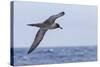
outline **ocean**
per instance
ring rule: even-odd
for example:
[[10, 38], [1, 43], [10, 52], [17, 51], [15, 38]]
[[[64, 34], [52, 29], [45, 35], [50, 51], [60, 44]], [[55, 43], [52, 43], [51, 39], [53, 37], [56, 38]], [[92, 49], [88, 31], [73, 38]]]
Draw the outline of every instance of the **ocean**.
[[83, 46], [79, 47], [41, 47], [41, 48], [39, 47], [35, 49], [32, 53], [28, 54], [27, 53], [29, 49], [30, 48], [14, 48], [14, 65], [16, 66], [31, 65], [35, 65], [48, 64], [52, 64], [65, 63], [80, 62], [81, 62], [96, 61], [97, 59], [97, 47], [95, 46]]

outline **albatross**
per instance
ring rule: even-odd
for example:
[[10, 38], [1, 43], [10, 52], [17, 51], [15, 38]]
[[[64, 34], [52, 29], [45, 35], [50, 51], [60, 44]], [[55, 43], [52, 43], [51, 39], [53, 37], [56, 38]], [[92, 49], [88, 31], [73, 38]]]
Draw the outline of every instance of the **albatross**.
[[62, 27], [57, 23], [55, 23], [55, 20], [60, 17], [64, 15], [65, 13], [66, 12], [61, 12], [57, 14], [51, 16], [42, 23], [32, 24], [28, 24], [26, 25], [30, 26], [34, 27], [32, 26], [39, 27], [40, 28], [37, 33], [33, 42], [28, 52], [29, 55], [34, 49], [35, 51], [35, 49], [39, 44], [43, 38], [45, 34], [47, 31], [47, 30], [51, 29], [55, 29], [58, 28], [62, 29]]

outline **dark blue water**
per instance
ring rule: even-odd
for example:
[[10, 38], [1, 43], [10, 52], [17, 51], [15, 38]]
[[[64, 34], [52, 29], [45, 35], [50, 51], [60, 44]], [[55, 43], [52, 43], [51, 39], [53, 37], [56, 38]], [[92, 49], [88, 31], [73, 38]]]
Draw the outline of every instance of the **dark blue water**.
[[16, 65], [22, 65], [20, 66], [25, 65], [35, 65], [40, 64], [38, 65], [43, 64], [51, 64], [60, 63], [64, 63], [79, 62], [92, 61], [96, 61], [97, 59], [97, 47], [95, 46], [87, 46], [83, 47], [56, 47], [42, 48], [38, 48], [31, 53], [32, 54], [27, 54], [27, 53], [29, 49], [30, 48], [15, 48], [14, 51], [14, 65], [18, 66]]

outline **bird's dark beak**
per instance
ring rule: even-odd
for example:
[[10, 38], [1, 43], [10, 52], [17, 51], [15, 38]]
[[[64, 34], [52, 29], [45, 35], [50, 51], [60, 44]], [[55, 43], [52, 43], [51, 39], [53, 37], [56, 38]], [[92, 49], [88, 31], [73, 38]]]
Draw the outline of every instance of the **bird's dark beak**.
[[64, 28], [60, 27], [58, 28], [62, 29]]

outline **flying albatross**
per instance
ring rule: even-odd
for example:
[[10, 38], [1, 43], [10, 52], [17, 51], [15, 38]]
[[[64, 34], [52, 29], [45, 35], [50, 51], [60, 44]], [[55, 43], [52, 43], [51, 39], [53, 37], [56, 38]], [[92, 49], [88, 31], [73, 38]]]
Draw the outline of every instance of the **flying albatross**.
[[61, 12], [55, 15], [50, 16], [49, 18], [42, 23], [32, 24], [28, 24], [28, 26], [32, 26], [39, 27], [40, 28], [37, 33], [33, 42], [30, 49], [29, 48], [28, 54], [30, 54], [39, 44], [43, 38], [45, 33], [46, 33], [48, 29], [54, 29], [58, 28], [62, 29], [62, 27], [59, 27], [61, 26], [57, 23], [54, 23], [56, 19], [64, 15], [66, 13], [63, 12]]

